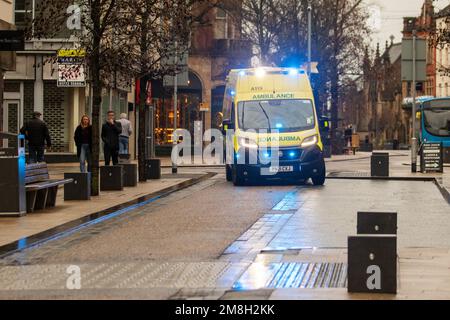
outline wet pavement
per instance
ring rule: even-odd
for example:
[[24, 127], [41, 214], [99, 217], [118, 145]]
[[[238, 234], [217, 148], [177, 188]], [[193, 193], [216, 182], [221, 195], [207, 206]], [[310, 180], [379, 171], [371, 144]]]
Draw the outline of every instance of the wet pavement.
[[[221, 169], [206, 169], [218, 173], [215, 177], [123, 215], [83, 229], [45, 244], [0, 259], [0, 298], [12, 298], [141, 299], [371, 299], [375, 297], [360, 295], [348, 295], [346, 291], [347, 237], [356, 233], [356, 215], [358, 211], [398, 211], [399, 225], [399, 299], [450, 298], [450, 207], [435, 183], [423, 181], [328, 180], [324, 187], [283, 185], [242, 187], [237, 188], [226, 182]], [[347, 162], [329, 164], [330, 171], [364, 173], [367, 164], [365, 159], [357, 159], [351, 165]], [[68, 290], [67, 283], [69, 266], [76, 266], [81, 272], [81, 290]], [[185, 174], [193, 174], [201, 170], [192, 169]], [[375, 296], [380, 299], [394, 297], [390, 296]], [[398, 162], [406, 160], [400, 156]]]

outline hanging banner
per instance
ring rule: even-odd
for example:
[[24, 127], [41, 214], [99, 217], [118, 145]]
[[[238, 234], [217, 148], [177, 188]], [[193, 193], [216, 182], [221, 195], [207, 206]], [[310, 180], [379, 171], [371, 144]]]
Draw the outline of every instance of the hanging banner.
[[86, 54], [84, 50], [58, 50], [58, 76], [57, 87], [86, 87], [85, 64], [85, 58]]

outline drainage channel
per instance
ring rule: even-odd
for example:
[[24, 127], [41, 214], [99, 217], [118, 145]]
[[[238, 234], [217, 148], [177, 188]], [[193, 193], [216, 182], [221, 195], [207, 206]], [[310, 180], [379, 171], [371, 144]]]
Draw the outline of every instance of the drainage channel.
[[0, 260], [8, 256], [26, 249], [31, 249], [42, 245], [51, 241], [66, 237], [88, 227], [113, 219], [152, 203], [160, 199], [167, 197], [172, 194], [188, 188], [214, 177], [217, 173], [208, 173], [201, 176], [161, 190], [116, 206], [100, 211], [53, 228], [31, 236], [23, 238], [17, 241], [4, 245], [0, 247]]

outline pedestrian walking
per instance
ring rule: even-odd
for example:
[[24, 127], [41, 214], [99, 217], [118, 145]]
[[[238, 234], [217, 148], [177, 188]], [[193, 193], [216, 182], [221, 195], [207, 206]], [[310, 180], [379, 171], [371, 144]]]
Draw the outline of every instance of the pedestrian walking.
[[[81, 120], [80, 125], [76, 129], [74, 136], [74, 138], [77, 148], [77, 155], [80, 162], [80, 170], [83, 174], [85, 172], [91, 172], [92, 158], [92, 126], [90, 122], [90, 118], [86, 115], [84, 115]], [[86, 162], [87, 164], [87, 171], [86, 170]]]
[[104, 144], [104, 149], [105, 165], [109, 166], [112, 158], [113, 166], [118, 165], [119, 161], [118, 159], [119, 149], [119, 136], [122, 132], [122, 130], [120, 122], [116, 122], [115, 117], [115, 112], [110, 110], [107, 114], [107, 121], [103, 124], [102, 128], [101, 137]]
[[121, 118], [119, 121], [121, 125], [122, 129], [122, 131], [119, 138], [119, 146], [120, 144], [119, 153], [121, 155], [128, 155], [129, 153], [129, 143], [130, 137], [133, 133], [132, 124], [127, 118], [128, 118], [126, 113], [122, 113], [120, 117]]
[[48, 128], [45, 122], [41, 118], [42, 114], [37, 111], [33, 113], [33, 118], [23, 126], [20, 131], [25, 137], [28, 142], [29, 152], [29, 164], [45, 162], [44, 161], [45, 146], [47, 145], [47, 148], [51, 148], [51, 140]]

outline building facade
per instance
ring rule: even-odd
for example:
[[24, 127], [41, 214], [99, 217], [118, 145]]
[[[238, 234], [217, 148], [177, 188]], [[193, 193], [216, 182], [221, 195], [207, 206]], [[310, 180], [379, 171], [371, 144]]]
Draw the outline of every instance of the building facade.
[[[88, 80], [86, 86], [76, 87], [58, 87], [58, 71], [54, 59], [59, 49], [75, 49], [77, 44], [68, 30], [54, 39], [27, 40], [24, 51], [18, 52], [15, 61], [17, 65], [17, 70], [5, 72], [5, 96], [7, 100], [9, 117], [7, 123], [8, 132], [16, 133], [31, 116], [33, 111], [40, 111], [49, 127], [53, 143], [51, 152], [73, 160], [76, 149], [73, 139], [73, 133], [83, 114], [91, 115], [91, 91]], [[221, 110], [226, 78], [229, 69], [249, 66], [252, 53], [251, 43], [241, 39], [241, 24], [233, 16], [217, 7], [209, 11], [205, 18], [206, 22], [193, 31], [188, 61], [189, 83], [179, 86], [178, 95], [178, 116], [177, 127], [193, 131], [195, 121], [202, 121], [205, 130], [216, 126], [216, 117]], [[152, 82], [152, 103], [155, 108], [155, 123], [156, 145], [171, 146], [174, 126], [173, 86], [164, 87], [162, 80]], [[118, 113], [127, 113], [135, 128], [138, 121], [139, 113], [135, 112], [136, 96], [134, 88], [115, 84], [110, 87], [104, 88], [101, 112], [102, 118], [110, 108]], [[9, 3], [12, 7], [11, 16], [18, 28], [23, 28], [27, 19], [33, 16], [39, 2], [44, 0], [17, 0]], [[136, 158], [137, 142], [137, 134], [134, 134], [135, 143], [130, 143], [130, 153]]]
[[[15, 52], [4, 51], [0, 51], [0, 132], [7, 132], [8, 128], [10, 111], [8, 107], [8, 101], [4, 101], [4, 75], [6, 72], [15, 70], [16, 63], [15, 58]], [[0, 30], [15, 30], [14, 22], [13, 5], [13, 0], [0, 0]], [[15, 111], [11, 111], [12, 115], [12, 122], [14, 118], [13, 112]], [[0, 141], [0, 145], [2, 145], [4, 141]]]
[[[437, 83], [437, 90], [436, 97], [450, 97], [450, 77], [447, 71], [450, 67], [450, 45], [447, 43], [437, 45], [436, 50], [436, 55], [437, 61], [436, 65]], [[437, 33], [440, 30], [448, 30], [450, 27], [449, 23], [450, 21], [450, 6], [448, 6], [436, 14], [436, 23]]]
[[[196, 28], [192, 34], [191, 45], [189, 52], [188, 65], [189, 81], [187, 85], [181, 85], [178, 91], [177, 128], [185, 129], [193, 134], [195, 122], [203, 122], [203, 130], [217, 127], [217, 117], [222, 110], [222, 106], [225, 89], [226, 79], [230, 69], [250, 67], [252, 52], [251, 42], [241, 39], [241, 23], [234, 16], [218, 8], [213, 8], [205, 17], [206, 22]], [[156, 107], [155, 125], [156, 145], [161, 149], [168, 151], [172, 145], [174, 121], [173, 87], [163, 87], [161, 81], [153, 81], [153, 103]]]
[[344, 125], [352, 125], [359, 135], [361, 141], [372, 143], [376, 149], [389, 149], [402, 146], [406, 148], [410, 141], [411, 125], [410, 126], [411, 116], [409, 112], [403, 109], [403, 103], [401, 72], [401, 43], [396, 43], [387, 44], [384, 53], [380, 52], [379, 45], [373, 58], [367, 50], [363, 66], [363, 74], [358, 80], [356, 85], [349, 89], [343, 100], [341, 114]]
[[[421, 15], [418, 17], [405, 17], [404, 19], [403, 38], [412, 38], [414, 29], [415, 30], [418, 38], [429, 40], [431, 34], [436, 29], [435, 10], [432, 0], [425, 0], [421, 10]], [[419, 82], [416, 87], [418, 96], [437, 96], [437, 91], [436, 52], [436, 47], [427, 45], [427, 51], [426, 72], [427, 80], [424, 82]], [[404, 97], [412, 97], [412, 82], [403, 82], [402, 87], [402, 92]]]
[[[86, 85], [75, 87], [58, 86], [58, 67], [55, 60], [58, 50], [65, 49], [75, 49], [77, 44], [71, 37], [69, 30], [63, 30], [55, 37], [51, 39], [33, 39], [25, 42], [25, 51], [17, 51], [15, 61], [17, 68], [13, 71], [5, 72], [4, 95], [6, 112], [9, 116], [7, 120], [3, 118], [3, 123], [7, 125], [8, 132], [17, 133], [26, 121], [31, 118], [33, 111], [38, 111], [43, 114], [43, 118], [49, 128], [52, 140], [52, 148], [49, 153], [55, 153], [62, 162], [73, 158], [76, 153], [76, 148], [73, 137], [74, 132], [84, 114], [91, 115], [91, 105], [89, 80]], [[101, 112], [102, 118], [110, 108], [118, 113], [129, 111], [129, 95], [131, 88], [115, 85], [110, 88], [104, 88]], [[12, 17], [17, 29], [25, 28], [26, 20], [30, 21], [42, 0], [16, 0], [12, 2]]]

